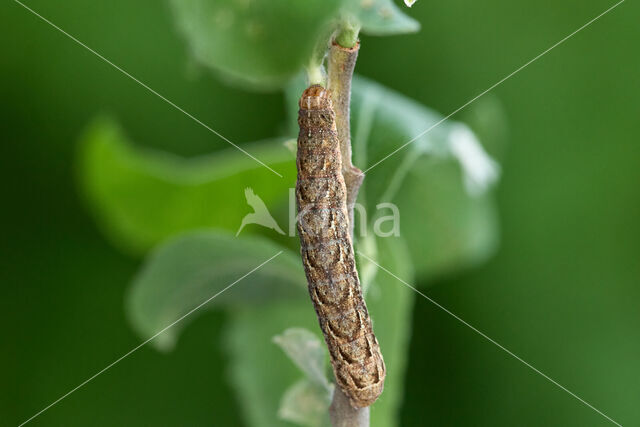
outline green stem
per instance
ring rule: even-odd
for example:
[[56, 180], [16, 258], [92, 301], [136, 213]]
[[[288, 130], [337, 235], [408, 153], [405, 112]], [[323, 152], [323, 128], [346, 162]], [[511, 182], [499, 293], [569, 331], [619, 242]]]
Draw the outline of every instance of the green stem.
[[[335, 115], [336, 127], [340, 144], [342, 171], [346, 186], [350, 233], [353, 241], [354, 219], [354, 206], [364, 175], [358, 168], [353, 165], [351, 157], [352, 151], [350, 133], [350, 106], [351, 84], [359, 47], [358, 36], [359, 28], [349, 25], [343, 25], [338, 35], [333, 41], [329, 50], [328, 63], [328, 87], [331, 93]], [[338, 385], [335, 389], [330, 408], [330, 416], [333, 427], [369, 427], [370, 413], [369, 407], [361, 408], [353, 408]]]
[[317, 84], [324, 85], [325, 76], [322, 65], [314, 64], [309, 64], [306, 69], [308, 81], [309, 85]]
[[341, 46], [345, 48], [351, 48], [355, 47], [358, 42], [358, 38], [360, 29], [360, 25], [355, 25], [347, 21], [344, 22], [335, 38], [335, 42]]

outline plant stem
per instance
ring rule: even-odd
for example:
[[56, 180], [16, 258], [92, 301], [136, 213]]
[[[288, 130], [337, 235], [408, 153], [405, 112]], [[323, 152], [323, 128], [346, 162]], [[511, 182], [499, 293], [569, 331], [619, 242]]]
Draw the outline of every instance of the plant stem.
[[332, 99], [336, 117], [336, 124], [341, 151], [342, 171], [347, 189], [347, 202], [349, 213], [349, 222], [351, 234], [353, 235], [354, 221], [354, 207], [360, 187], [364, 178], [363, 172], [352, 164], [352, 154], [350, 130], [350, 106], [351, 84], [359, 47], [359, 43], [356, 38], [355, 44], [351, 47], [344, 47], [335, 40], [331, 45], [328, 58], [328, 88], [332, 94]]
[[355, 47], [358, 43], [358, 38], [360, 27], [349, 23], [344, 23], [341, 28], [338, 34], [335, 38], [335, 42], [339, 45], [345, 48], [351, 48]]
[[[350, 27], [344, 27], [340, 33], [332, 43], [328, 54], [328, 89], [331, 91], [341, 155], [342, 171], [346, 186], [350, 233], [353, 242], [354, 222], [354, 207], [360, 187], [364, 178], [363, 172], [352, 164], [352, 154], [350, 128], [350, 110], [351, 84], [359, 48], [358, 35], [358, 29]], [[351, 405], [348, 398], [337, 385], [336, 385], [330, 409], [330, 416], [333, 427], [368, 427], [370, 415], [369, 407], [355, 409]]]
[[331, 422], [333, 427], [365, 427], [369, 426], [369, 419], [370, 415], [369, 408], [354, 409], [351, 405], [348, 398], [337, 385], [334, 391], [333, 399], [329, 410]]

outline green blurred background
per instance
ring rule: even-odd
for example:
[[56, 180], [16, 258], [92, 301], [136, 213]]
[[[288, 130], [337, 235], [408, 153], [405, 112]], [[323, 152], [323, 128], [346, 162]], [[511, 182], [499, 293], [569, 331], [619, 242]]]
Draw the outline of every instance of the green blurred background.
[[[494, 90], [506, 111], [510, 137], [497, 198], [501, 221], [501, 246], [496, 256], [482, 267], [439, 280], [426, 290], [427, 294], [620, 423], [640, 426], [640, 220], [640, 119], [639, 3], [628, 1]], [[133, 140], [184, 155], [194, 155], [224, 148], [226, 144], [13, 2], [0, 4], [0, 83], [2, 146], [2, 250], [1, 281], [0, 424], [15, 426], [139, 343], [125, 317], [122, 299], [140, 261], [121, 254], [103, 239], [78, 192], [75, 159], [79, 133], [98, 112], [109, 112], [116, 116]], [[419, 34], [384, 38], [363, 37], [357, 71], [444, 113], [452, 111], [613, 4], [603, 0], [531, 1], [420, 1], [408, 12], [423, 25]], [[597, 426], [611, 423], [427, 301], [417, 299], [401, 425], [527, 425]], [[235, 142], [253, 141], [278, 134], [286, 117], [281, 93], [252, 93], [226, 86], [212, 74], [191, 62], [165, 3], [150, 0], [97, 2], [31, 0], [28, 5]], [[33, 425], [240, 425], [239, 408], [226, 381], [225, 356], [219, 345], [224, 313], [206, 313], [187, 329], [175, 351], [166, 355], [145, 347], [33, 421]], [[236, 119], [251, 118], [251, 127]]]

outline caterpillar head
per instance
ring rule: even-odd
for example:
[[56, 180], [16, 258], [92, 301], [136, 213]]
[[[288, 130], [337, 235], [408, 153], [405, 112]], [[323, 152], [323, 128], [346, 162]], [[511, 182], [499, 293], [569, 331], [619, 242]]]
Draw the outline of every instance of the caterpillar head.
[[299, 102], [299, 106], [301, 110], [332, 110], [331, 92], [327, 89], [320, 85], [316, 84], [317, 85], [312, 85], [305, 90], [302, 95]]

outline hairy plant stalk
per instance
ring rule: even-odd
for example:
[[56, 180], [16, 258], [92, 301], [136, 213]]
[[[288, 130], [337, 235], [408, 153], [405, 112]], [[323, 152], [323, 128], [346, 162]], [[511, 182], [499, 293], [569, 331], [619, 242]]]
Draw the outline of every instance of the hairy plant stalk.
[[331, 422], [333, 427], [368, 427], [370, 423], [370, 414], [369, 407], [354, 409], [351, 405], [348, 398], [339, 387], [335, 387], [333, 398], [329, 410]]
[[351, 233], [353, 236], [354, 220], [354, 205], [356, 201], [359, 189], [364, 179], [364, 173], [352, 164], [352, 154], [350, 128], [350, 110], [351, 84], [360, 44], [357, 39], [352, 47], [344, 47], [334, 40], [331, 45], [328, 57], [328, 88], [331, 92], [333, 105], [336, 116], [336, 124], [342, 160], [342, 172], [347, 190], [347, 201], [349, 216], [349, 224]]
[[[331, 92], [336, 119], [335, 119], [341, 153], [342, 173], [346, 186], [349, 224], [350, 235], [353, 241], [354, 223], [354, 207], [360, 187], [364, 178], [363, 172], [353, 165], [350, 128], [350, 112], [351, 84], [360, 45], [357, 39], [357, 32], [342, 32], [331, 44], [328, 57], [328, 88]], [[369, 407], [355, 408], [350, 404], [349, 399], [340, 388], [336, 386], [330, 408], [330, 417], [333, 427], [368, 427], [370, 423], [370, 412]]]

